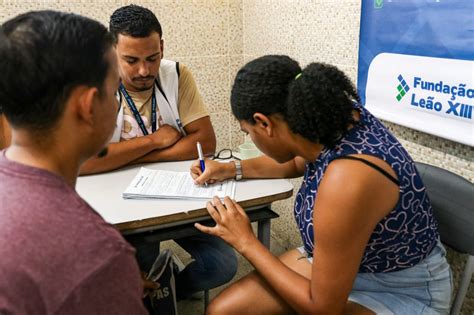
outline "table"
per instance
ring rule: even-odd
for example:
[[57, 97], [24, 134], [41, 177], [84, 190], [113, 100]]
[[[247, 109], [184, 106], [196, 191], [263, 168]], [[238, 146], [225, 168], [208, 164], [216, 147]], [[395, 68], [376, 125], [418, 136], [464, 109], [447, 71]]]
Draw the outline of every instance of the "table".
[[[80, 196], [88, 202], [106, 221], [116, 226], [124, 236], [133, 238], [133, 234], [153, 234], [157, 241], [189, 236], [200, 232], [193, 227], [193, 222], [200, 222], [204, 224], [212, 224], [212, 220], [205, 209], [206, 201], [157, 199], [151, 200], [131, 200], [122, 198], [122, 193], [138, 172], [140, 166], [156, 169], [179, 171], [188, 171], [193, 161], [182, 161], [178, 162], [169, 162], [151, 163], [144, 165], [129, 166], [118, 170], [106, 173], [78, 177], [76, 188]], [[235, 198], [246, 211], [251, 221], [258, 221], [258, 238], [269, 248], [270, 236], [270, 220], [279, 216], [268, 207], [273, 202], [291, 197], [293, 190], [293, 185], [288, 181], [281, 179], [260, 179], [258, 180], [244, 180], [236, 182], [236, 191]]]

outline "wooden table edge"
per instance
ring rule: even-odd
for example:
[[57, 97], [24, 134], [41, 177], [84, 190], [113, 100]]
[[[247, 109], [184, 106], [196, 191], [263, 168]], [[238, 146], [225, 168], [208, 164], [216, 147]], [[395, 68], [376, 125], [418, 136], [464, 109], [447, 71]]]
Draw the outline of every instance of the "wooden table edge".
[[[208, 212], [205, 208], [201, 208], [184, 213], [180, 213], [152, 218], [127, 222], [116, 224], [113, 225], [123, 233], [126, 233], [134, 230], [150, 228], [151, 227], [161, 225], [168, 225], [174, 222], [193, 219], [205, 219], [209, 218]], [[290, 198], [293, 194], [293, 189], [288, 190], [288, 191], [272, 195], [241, 201], [238, 203], [244, 208], [248, 208], [252, 207], [268, 205], [273, 202]]]

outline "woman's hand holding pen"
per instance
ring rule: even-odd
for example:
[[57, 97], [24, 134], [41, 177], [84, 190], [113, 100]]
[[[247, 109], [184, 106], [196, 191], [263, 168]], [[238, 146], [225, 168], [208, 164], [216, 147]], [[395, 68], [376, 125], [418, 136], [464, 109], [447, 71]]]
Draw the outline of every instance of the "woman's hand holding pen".
[[195, 223], [195, 227], [202, 232], [220, 237], [240, 253], [242, 253], [258, 240], [253, 232], [250, 222], [243, 208], [233, 200], [226, 196], [223, 204], [218, 197], [214, 197], [212, 201], [207, 203], [207, 210], [216, 223], [216, 226], [210, 227]]
[[200, 161], [198, 160], [192, 163], [190, 170], [192, 176], [196, 185], [204, 185], [204, 183], [212, 184], [216, 182], [220, 182], [225, 180], [231, 178], [235, 177], [235, 172], [236, 172], [234, 163], [221, 163], [211, 160], [205, 160], [205, 171], [201, 172]]

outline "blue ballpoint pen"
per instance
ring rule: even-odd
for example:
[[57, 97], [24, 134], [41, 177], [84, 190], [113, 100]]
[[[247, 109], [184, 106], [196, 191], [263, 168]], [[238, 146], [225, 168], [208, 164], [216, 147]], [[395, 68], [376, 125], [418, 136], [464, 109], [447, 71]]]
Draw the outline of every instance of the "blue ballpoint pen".
[[[205, 163], [203, 154], [202, 149], [200, 142], [197, 142], [197, 148], [200, 164], [201, 171], [204, 172], [205, 170]], [[207, 187], [207, 182], [205, 182], [205, 186]]]

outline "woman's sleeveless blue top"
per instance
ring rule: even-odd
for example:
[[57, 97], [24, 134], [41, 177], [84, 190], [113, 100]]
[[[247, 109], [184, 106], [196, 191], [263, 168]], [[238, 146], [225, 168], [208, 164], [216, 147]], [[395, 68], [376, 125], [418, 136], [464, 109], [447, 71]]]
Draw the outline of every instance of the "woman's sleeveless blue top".
[[374, 273], [395, 271], [414, 266], [428, 256], [438, 239], [437, 223], [434, 217], [432, 208], [423, 183], [411, 157], [394, 136], [383, 126], [381, 122], [360, 105], [354, 105], [360, 113], [360, 121], [331, 149], [323, 149], [316, 161], [306, 164], [304, 179], [295, 201], [294, 214], [303, 242], [305, 250], [312, 256], [314, 245], [313, 214], [314, 203], [317, 197], [318, 187], [329, 164], [336, 158], [348, 155], [363, 154], [375, 156], [383, 160], [390, 165], [396, 174], [400, 183], [399, 189], [400, 195], [399, 200], [394, 209], [377, 224], [368, 242], [360, 265], [359, 272], [369, 272]]

